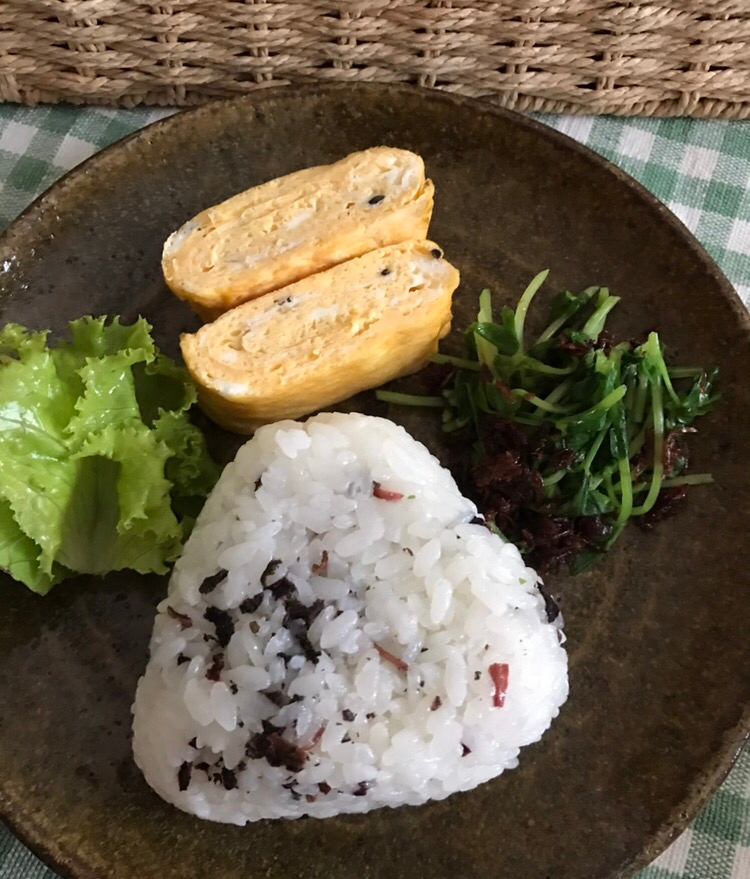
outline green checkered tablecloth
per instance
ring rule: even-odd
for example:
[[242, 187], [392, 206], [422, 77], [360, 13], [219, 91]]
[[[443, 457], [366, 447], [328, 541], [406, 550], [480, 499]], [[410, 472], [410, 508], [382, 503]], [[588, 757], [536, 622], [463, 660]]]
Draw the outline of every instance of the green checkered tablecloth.
[[[672, 209], [703, 244], [735, 286], [746, 305], [750, 306], [750, 122], [563, 117], [543, 116], [537, 118], [593, 148], [636, 178]], [[63, 107], [29, 109], [8, 105], [0, 107], [0, 227], [4, 227], [35, 197], [69, 169], [99, 149], [163, 115], [163, 111], [134, 110], [126, 111]], [[637, 879], [750, 879], [750, 747], [744, 751], [728, 779], [688, 829], [655, 863], [639, 874]], [[54, 879], [54, 875], [0, 825], [0, 879]]]

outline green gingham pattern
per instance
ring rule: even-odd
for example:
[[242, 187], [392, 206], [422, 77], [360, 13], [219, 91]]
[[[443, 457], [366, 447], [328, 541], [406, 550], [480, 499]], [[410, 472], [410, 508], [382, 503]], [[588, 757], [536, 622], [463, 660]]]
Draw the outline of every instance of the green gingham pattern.
[[[745, 304], [750, 306], [750, 123], [677, 119], [670, 120], [539, 116], [541, 120], [594, 149], [632, 175], [668, 205], [701, 241], [737, 289]], [[8, 105], [0, 107], [0, 228], [4, 226], [62, 174], [103, 147], [167, 113], [163, 111], [138, 110], [122, 111], [66, 107], [25, 108]], [[750, 879], [750, 747], [744, 751], [726, 782], [687, 830], [655, 863], [637, 875], [637, 879]], [[0, 825], [0, 879], [54, 879], [55, 874], [44, 866]]]

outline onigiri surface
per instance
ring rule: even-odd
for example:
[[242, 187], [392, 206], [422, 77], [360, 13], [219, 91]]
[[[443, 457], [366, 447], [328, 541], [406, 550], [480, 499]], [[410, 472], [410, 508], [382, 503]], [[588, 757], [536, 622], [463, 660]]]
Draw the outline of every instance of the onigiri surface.
[[520, 748], [541, 738], [568, 696], [567, 661], [558, 624], [549, 622], [535, 572], [525, 565], [518, 550], [484, 526], [473, 503], [461, 495], [450, 473], [402, 428], [387, 420], [356, 414], [326, 413], [300, 422], [283, 422], [261, 428], [228, 465], [203, 510], [175, 570], [155, 622], [148, 666], [138, 685], [134, 708], [134, 757], [149, 784], [167, 801], [202, 818], [237, 824], [268, 818], [323, 817], [387, 806], [414, 805], [474, 787], [517, 765]]

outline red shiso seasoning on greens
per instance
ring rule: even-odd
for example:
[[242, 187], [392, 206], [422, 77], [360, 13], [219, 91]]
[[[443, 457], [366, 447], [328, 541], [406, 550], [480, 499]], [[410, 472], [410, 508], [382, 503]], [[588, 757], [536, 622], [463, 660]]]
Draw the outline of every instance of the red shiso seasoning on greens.
[[687, 436], [696, 432], [692, 422], [710, 410], [718, 398], [713, 388], [718, 370], [668, 366], [659, 333], [650, 331], [643, 340], [617, 340], [604, 324], [619, 300], [605, 288], [590, 287], [576, 295], [565, 291], [553, 298], [544, 330], [531, 340], [525, 328], [529, 307], [548, 274], [544, 271], [532, 280], [514, 309], [505, 305], [494, 319], [489, 290], [480, 294], [477, 320], [465, 330], [466, 357], [437, 354], [433, 359], [442, 371], [435, 397], [378, 390], [377, 397], [387, 403], [442, 408], [443, 430], [454, 438], [457, 450], [453, 469], [462, 488], [477, 504], [490, 526], [520, 547], [530, 564], [544, 574], [567, 566], [574, 574], [596, 562], [613, 545], [630, 519], [647, 529], [681, 508], [688, 487], [712, 482], [710, 474], [689, 472]]

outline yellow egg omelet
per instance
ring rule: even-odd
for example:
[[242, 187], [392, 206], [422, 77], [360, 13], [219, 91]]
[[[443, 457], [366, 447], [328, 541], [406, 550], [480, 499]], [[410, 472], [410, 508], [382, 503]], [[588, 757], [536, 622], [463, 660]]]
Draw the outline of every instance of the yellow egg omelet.
[[249, 433], [262, 424], [286, 418], [296, 418], [421, 368], [450, 328], [452, 295], [459, 282], [459, 273], [444, 257], [440, 248], [428, 240], [406, 242], [378, 249], [234, 308], [195, 333], [182, 335], [181, 348], [185, 363], [198, 388], [200, 407], [218, 424], [237, 433]]
[[376, 147], [350, 155], [334, 164], [302, 170], [250, 189], [203, 211], [171, 235], [163, 247], [162, 266], [165, 282], [177, 296], [187, 301], [201, 317], [208, 321], [238, 305], [377, 248], [407, 240], [426, 238], [433, 207], [434, 186], [425, 176], [424, 162], [418, 155], [403, 149]]

